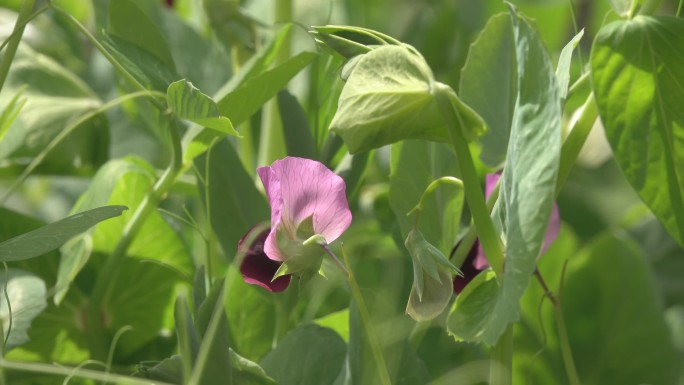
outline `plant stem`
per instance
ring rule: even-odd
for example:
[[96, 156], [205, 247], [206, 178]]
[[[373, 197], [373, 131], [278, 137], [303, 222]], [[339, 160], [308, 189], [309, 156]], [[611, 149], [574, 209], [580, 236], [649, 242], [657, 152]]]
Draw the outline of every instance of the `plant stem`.
[[556, 196], [558, 195], [569, 175], [571, 170], [574, 165], [581, 150], [598, 116], [597, 108], [593, 92], [591, 92], [582, 107], [582, 111], [580, 116], [572, 128], [568, 136], [562, 144], [560, 162], [556, 186]]
[[[286, 155], [285, 143], [281, 119], [276, 97], [267, 103], [264, 107], [258, 161], [258, 165], [266, 165]], [[275, 13], [274, 22], [276, 25], [292, 21], [293, 5], [293, 0], [274, 0]], [[287, 60], [290, 54], [291, 37], [287, 36], [283, 41], [283, 45], [274, 61], [273, 65], [277, 65]]]
[[342, 252], [345, 263], [347, 267], [348, 275], [348, 280], [351, 290], [353, 299], [356, 303], [359, 314], [371, 347], [372, 353], [378, 368], [378, 373], [380, 377], [380, 381], [382, 385], [392, 385], [380, 343], [374, 329], [371, 318], [360, 288], [356, 280], [348, 258], [343, 247]]
[[104, 373], [99, 371], [84, 369], [80, 369], [75, 370], [75, 368], [46, 364], [31, 362], [17, 362], [0, 359], [0, 368], [19, 371], [47, 374], [66, 377], [70, 376], [85, 379], [89, 379], [102, 382], [123, 385], [172, 385], [164, 382], [147, 380], [128, 376]]
[[471, 211], [478, 235], [489, 263], [500, 280], [503, 276], [503, 256], [497, 231], [491, 219], [479, 181], [468, 144], [461, 130], [464, 124], [456, 109], [452, 105], [449, 94], [450, 88], [440, 83], [435, 83], [433, 92], [440, 110], [447, 125], [447, 130], [461, 170], [466, 200]]
[[24, 0], [21, 7], [12, 33], [14, 35], [9, 40], [8, 46], [0, 64], [0, 91], [3, 87], [19, 44], [22, 38], [27, 21], [30, 17], [34, 6], [35, 0]]
[[87, 317], [87, 323], [90, 334], [89, 345], [92, 357], [98, 359], [106, 358], [104, 343], [106, 338], [103, 323], [101, 317], [102, 306], [105, 301], [111, 284], [115, 279], [122, 265], [128, 249], [134, 238], [149, 216], [156, 208], [161, 199], [171, 187], [181, 172], [182, 158], [178, 128], [173, 124], [169, 131], [172, 144], [172, 158], [171, 163], [164, 173], [138, 207], [124, 228], [122, 235], [115, 249], [108, 257], [103, 268], [99, 271], [91, 294]]
[[34, 19], [44, 12], [49, 9], [49, 5], [44, 5], [34, 12], [28, 17], [20, 24], [15, 24], [15, 28], [13, 31], [5, 40], [0, 46], [0, 52], [8, 45], [13, 37], [19, 34], [23, 34], [23, 28], [27, 25]]
[[556, 301], [554, 307], [556, 315], [555, 318], [558, 331], [561, 350], [564, 364], [570, 385], [579, 385], [581, 384], [575, 365], [564, 319], [564, 317], [560, 301]]
[[490, 384], [501, 385], [508, 385], [512, 384], [512, 364], [513, 342], [513, 324], [509, 324], [497, 343], [492, 349], [491, 353], [490, 374]]

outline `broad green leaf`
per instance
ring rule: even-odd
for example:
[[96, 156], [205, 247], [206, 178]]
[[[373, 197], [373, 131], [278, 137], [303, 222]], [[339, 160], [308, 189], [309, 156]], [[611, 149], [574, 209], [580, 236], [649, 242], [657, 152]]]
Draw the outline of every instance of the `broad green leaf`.
[[[401, 232], [402, 239], [406, 238], [415, 224], [415, 215], [407, 216], [409, 212], [418, 204], [425, 190], [434, 180], [444, 176], [453, 176], [458, 175], [455, 157], [452, 150], [446, 144], [432, 143], [424, 141], [408, 140], [401, 143], [393, 144], [391, 148], [390, 179], [390, 203]], [[428, 242], [433, 245], [445, 255], [450, 255], [452, 249], [455, 245], [463, 203], [463, 193], [452, 186], [441, 186], [429, 195], [421, 212], [418, 228]], [[418, 163], [417, 159], [425, 160]]]
[[350, 26], [345, 26], [325, 25], [327, 26], [312, 27], [311, 33], [315, 38], [317, 43], [324, 48], [330, 51], [338, 53], [347, 59], [370, 52], [374, 46], [391, 45], [402, 45], [399, 41], [379, 32], [365, 28]]
[[277, 98], [278, 102], [278, 108], [282, 123], [284, 137], [286, 144], [288, 155], [311, 159], [315, 159], [315, 149], [307, 116], [304, 110], [295, 97], [286, 90], [282, 90], [278, 94]]
[[[150, 190], [156, 177], [153, 169], [143, 160], [131, 157], [111, 161], [102, 167], [94, 177], [88, 190], [80, 197], [73, 210], [83, 210], [112, 203], [124, 203], [132, 209], [123, 215], [124, 219], [118, 223], [104, 224], [74, 240], [61, 249], [62, 257], [60, 262], [55, 299], [57, 305], [63, 299], [71, 283], [89, 259], [92, 251], [109, 253], [113, 251], [120, 238], [126, 222]], [[159, 213], [154, 212], [149, 217], [136, 236], [128, 251], [129, 256], [154, 260], [170, 265], [186, 274], [190, 272], [191, 262], [185, 246]]]
[[[52, 59], [36, 52], [22, 44], [16, 55], [3, 92], [0, 96], [0, 105], [10, 106], [16, 94], [21, 91], [24, 102], [21, 112], [7, 129], [0, 143], [0, 159], [5, 160], [3, 168], [12, 165], [26, 166], [26, 158], [32, 158], [44, 151], [47, 145], [64, 129], [83, 115], [101, 106], [101, 102], [97, 96], [81, 79]], [[109, 141], [108, 122], [104, 115], [98, 115], [83, 124], [51, 152], [35, 172], [60, 174], [89, 173], [106, 161]]]
[[213, 129], [222, 133], [231, 135], [238, 136], [238, 132], [234, 129], [229, 119], [221, 115], [215, 102], [185, 79], [170, 84], [167, 91], [167, 103], [169, 107], [179, 118], [190, 121], [207, 128]]
[[579, 43], [584, 34], [584, 28], [579, 33], [572, 38], [564, 47], [561, 52], [556, 70], [559, 91], [561, 94], [561, 99], [565, 100], [567, 96], [570, 82], [570, 72], [572, 53]]
[[[203, 202], [211, 207], [211, 224], [226, 257], [230, 262], [237, 251], [238, 240], [253, 226], [270, 218], [270, 210], [263, 195], [256, 188], [253, 180], [245, 171], [232, 146], [224, 139], [214, 146], [210, 153], [196, 159], [195, 164], [203, 180], [209, 181], [208, 194], [205, 193], [206, 186], [198, 184], [200, 195], [204, 201], [207, 194], [210, 202]], [[209, 155], [209, 163], [205, 160]]]
[[[510, 14], [516, 53], [518, 81], [516, 102], [512, 120], [511, 133], [504, 170], [501, 178], [499, 198], [493, 212], [493, 216], [505, 238], [506, 252], [506, 264], [503, 278], [499, 285], [494, 305], [481, 326], [481, 332], [467, 335], [459, 335], [453, 330], [449, 331], [458, 338], [494, 345], [509, 323], [519, 320], [518, 303], [530, 281], [543, 241], [555, 196], [555, 186], [560, 152], [561, 132], [561, 105], [557, 82], [550, 59], [533, 27], [512, 8]], [[478, 310], [476, 305], [462, 303], [459, 307], [453, 308], [450, 317], [468, 317], [468, 314], [459, 314], [463, 309]]]
[[346, 345], [339, 335], [330, 329], [310, 324], [304, 324], [293, 330], [280, 341], [275, 349], [265, 356], [261, 363], [265, 371], [276, 380], [279, 385], [307, 385], [332, 384], [342, 369], [346, 352]]
[[27, 233], [23, 234], [0, 243], [0, 261], [17, 261], [36, 257], [58, 248], [71, 238], [87, 230], [98, 223], [107, 219], [119, 216], [128, 208], [124, 206], [107, 206], [93, 209], [76, 214]]
[[244, 49], [254, 49], [257, 38], [257, 28], [260, 23], [244, 11], [239, 2], [216, 0], [203, 0], [202, 3], [205, 13], [216, 36], [228, 51], [237, 48]]
[[153, 22], [140, 8], [138, 4], [131, 0], [114, 0], [109, 2], [107, 33], [112, 36], [115, 36], [144, 50], [149, 52], [170, 69], [174, 69], [174, 62], [168, 46], [168, 42], [157, 26]]
[[593, 85], [600, 116], [617, 162], [630, 184], [679, 244], [684, 246], [684, 110], [681, 105], [684, 92], [684, 20], [672, 17], [654, 17], [638, 16], [632, 20], [614, 22], [601, 29], [595, 40], [591, 58]]
[[[11, 310], [10, 312], [5, 296], [0, 296], [0, 319], [3, 329], [3, 337], [7, 342], [4, 349], [11, 349], [16, 346], [21, 345], [29, 341], [28, 332], [32, 322], [47, 306], [46, 297], [46, 288], [43, 280], [28, 272], [16, 269], [9, 269], [0, 273], [0, 287], [6, 287], [6, 294], [9, 299]], [[10, 316], [11, 318], [11, 330], [10, 327]]]
[[[344, 140], [350, 153], [365, 151], [406, 139], [421, 139], [448, 142], [448, 134], [431, 92], [434, 85], [434, 77], [425, 60], [410, 46], [387, 45], [379, 47], [366, 54], [357, 57], [348, 62], [343, 71], [346, 83], [340, 95], [338, 109], [330, 125], [330, 130], [340, 135]], [[486, 128], [484, 123], [478, 115], [465, 105], [453, 94], [451, 96], [464, 122], [464, 126], [460, 128], [468, 138], [473, 138], [484, 132]]]
[[272, 98], [277, 95], [278, 91], [284, 88], [290, 80], [312, 61], [316, 54], [311, 52], [302, 52], [272, 68], [251, 77], [247, 79], [236, 88], [218, 101], [219, 110], [222, 115], [228, 117], [234, 125], [238, 125], [246, 120], [260, 109], [262, 105]]
[[[681, 356], [675, 349], [665, 321], [659, 294], [644, 255], [633, 241], [623, 235], [601, 234], [578, 252], [567, 240], [567, 235], [558, 238], [564, 244], [554, 245], [540, 262], [540, 270], [549, 286], [557, 289], [564, 261], [569, 258], [562, 298], [563, 313], [573, 356], [581, 382], [588, 385], [611, 384], [677, 384], [681, 370]], [[539, 307], [542, 291], [539, 285], [533, 284], [522, 307], [523, 318], [533, 328], [520, 328], [516, 343], [519, 353], [514, 359], [514, 373], [519, 373], [517, 380], [535, 383], [566, 383], [567, 379], [561, 358], [557, 333], [547, 331], [546, 337], [530, 331], [537, 329], [540, 321], [553, 326], [555, 314], [550, 304], [544, 305], [540, 316]], [[539, 354], [542, 343], [545, 349]]]
[[487, 165], [491, 167], [500, 167], [505, 160], [508, 145], [518, 86], [515, 45], [514, 37], [512, 30], [511, 17], [505, 13], [501, 13], [490, 18], [482, 32], [469, 48], [467, 60], [461, 72], [459, 91], [462, 100], [480, 115], [487, 123], [490, 129], [481, 137], [482, 149], [480, 159]]

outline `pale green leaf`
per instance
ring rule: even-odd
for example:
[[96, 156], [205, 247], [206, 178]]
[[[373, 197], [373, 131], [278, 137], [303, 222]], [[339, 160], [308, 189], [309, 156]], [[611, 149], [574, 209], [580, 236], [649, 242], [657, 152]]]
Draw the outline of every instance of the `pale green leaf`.
[[222, 133], [231, 135], [238, 136], [238, 132], [234, 129], [229, 119], [221, 115], [215, 102], [208, 96], [204, 94], [185, 79], [170, 84], [167, 91], [167, 103], [169, 107], [178, 117], [198, 124], [204, 127], [216, 130]]
[[681, 102], [684, 98], [684, 20], [680, 18], [638, 16], [632, 20], [614, 22], [602, 28], [595, 40], [591, 60], [594, 89], [600, 116], [617, 162], [630, 184], [677, 242], [684, 246], [684, 109]]
[[[9, 298], [11, 310], [11, 314], [5, 296], [0, 296], [0, 320], [2, 321], [3, 335], [7, 340], [5, 349], [9, 349], [25, 343], [29, 341], [29, 337], [28, 333], [32, 322], [47, 306], [46, 298], [46, 289], [44, 281], [30, 273], [21, 270], [13, 269], [7, 269], [9, 270], [0, 272], [0, 287], [7, 285], [7, 290], [6, 294]], [[10, 325], [10, 315], [11, 317], [11, 329], [9, 329]]]
[[572, 38], [564, 47], [561, 52], [556, 70], [559, 91], [563, 100], [567, 97], [570, 80], [570, 72], [572, 53], [579, 43], [584, 34], [584, 28], [579, 33]]

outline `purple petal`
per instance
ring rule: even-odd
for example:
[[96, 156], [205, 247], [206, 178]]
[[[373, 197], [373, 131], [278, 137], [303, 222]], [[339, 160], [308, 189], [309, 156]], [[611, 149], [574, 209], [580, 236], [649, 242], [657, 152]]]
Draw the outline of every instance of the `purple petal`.
[[482, 269], [477, 268], [475, 265], [475, 261], [479, 247], [479, 241], [476, 240], [475, 243], [469, 252], [465, 260], [462, 265], [461, 270], [463, 276], [455, 276], [453, 283], [453, 289], [456, 294], [459, 294], [471, 280], [475, 278]]
[[292, 157], [288, 157], [274, 162], [271, 167], [262, 167], [257, 170], [267, 192], [272, 211], [271, 216], [272, 231], [265, 243], [265, 250], [271, 259], [284, 261], [286, 258], [279, 251], [276, 242], [276, 233], [283, 230], [290, 238], [294, 238], [296, 230], [300, 223], [309, 217], [313, 216], [313, 226], [315, 233], [322, 235], [329, 244], [337, 238], [349, 227], [352, 219], [345, 193], [346, 187], [343, 179], [328, 169], [319, 162], [307, 159]]
[[238, 242], [238, 250], [244, 253], [244, 257], [239, 268], [245, 282], [249, 284], [256, 284], [272, 292], [281, 292], [287, 288], [291, 279], [290, 275], [281, 276], [273, 280], [273, 277], [282, 263], [271, 259], [264, 253], [264, 243], [271, 229], [264, 230], [253, 240], [249, 246], [245, 245], [244, 242], [255, 228], [253, 228]]

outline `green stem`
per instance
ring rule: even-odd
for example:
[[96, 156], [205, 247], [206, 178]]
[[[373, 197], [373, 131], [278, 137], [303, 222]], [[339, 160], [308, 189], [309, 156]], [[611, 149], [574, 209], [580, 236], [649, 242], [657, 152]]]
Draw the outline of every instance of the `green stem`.
[[67, 377], [70, 376], [85, 379], [89, 379], [97, 381], [101, 381], [107, 383], [125, 385], [172, 385], [164, 382], [147, 380], [128, 376], [114, 374], [110, 374], [98, 371], [86, 369], [80, 369], [74, 370], [75, 368], [38, 363], [30, 362], [17, 362], [0, 359], [0, 368], [19, 371], [37, 373]]
[[[272, 162], [285, 156], [286, 152], [284, 136], [277, 100], [276, 97], [267, 103], [264, 107], [262, 127], [260, 140], [258, 165], [272, 164]], [[274, 0], [275, 4], [275, 15], [274, 22], [276, 25], [292, 21], [293, 5], [293, 0]], [[278, 65], [289, 58], [291, 45], [291, 39], [289, 35], [283, 42], [283, 45], [274, 61], [274, 65]]]
[[361, 289], [356, 280], [347, 255], [342, 247], [342, 252], [345, 263], [347, 267], [348, 275], [348, 280], [351, 290], [353, 299], [356, 303], [363, 326], [367, 335], [374, 359], [377, 365], [381, 383], [383, 385], [391, 385], [391, 381], [379, 340], [373, 326], [369, 312], [362, 294]]
[[564, 317], [560, 301], [557, 301], [554, 307], [556, 314], [555, 318], [559, 336], [562, 357], [570, 385], [581, 385], [575, 365], [571, 348], [565, 324]]
[[580, 116], [572, 128], [568, 136], [562, 144], [560, 162], [556, 187], [556, 194], [557, 196], [567, 179], [591, 130], [598, 116], [597, 106], [595, 101], [594, 94], [590, 94], [582, 107], [582, 111]]
[[497, 343], [493, 348], [491, 352], [490, 375], [490, 384], [503, 385], [508, 385], [512, 384], [512, 364], [513, 342], [513, 324], [509, 324]]
[[0, 64], [0, 91], [3, 87], [19, 44], [22, 38], [27, 21], [30, 17], [34, 6], [35, 0], [24, 0], [21, 7], [11, 36], [5, 53]]
[[[0, 46], [0, 52], [9, 44], [13, 37], [19, 34], [23, 34], [23, 28], [27, 25], [34, 19], [49, 9], [49, 5], [43, 5], [26, 19], [22, 24], [15, 25], [15, 29], [13, 31], [5, 40]], [[17, 26], [22, 27], [17, 29]]]
[[193, 370], [189, 380], [185, 383], [188, 385], [201, 385], [202, 376], [205, 374], [205, 368], [209, 361], [214, 341], [221, 326], [222, 317], [225, 317], [224, 303], [229, 285], [223, 280], [220, 294], [216, 301], [205, 333], [202, 339]]
[[684, 2], [684, 0], [680, 0], [678, 6], [675, 17], [680, 17], [683, 8]]
[[151, 97], [150, 92], [144, 91], [139, 91], [133, 93], [127, 94], [103, 104], [98, 108], [84, 114], [54, 137], [50, 142], [37, 156], [32, 159], [30, 163], [8, 189], [5, 194], [0, 200], [0, 206], [4, 205], [11, 196], [21, 185], [28, 177], [42, 162], [49, 153], [56, 147], [70, 134], [85, 122], [102, 113], [127, 101], [141, 97]]
[[89, 343], [92, 357], [98, 359], [106, 359], [106, 352], [103, 343], [107, 340], [101, 316], [102, 307], [108, 294], [111, 284], [115, 279], [123, 263], [126, 253], [134, 238], [149, 216], [156, 208], [161, 199], [168, 191], [178, 177], [182, 169], [182, 155], [180, 145], [180, 138], [178, 128], [174, 126], [169, 129], [172, 145], [172, 158], [171, 163], [164, 173], [138, 207], [124, 228], [122, 235], [116, 247], [107, 259], [103, 268], [99, 271], [91, 294], [87, 317], [87, 323], [90, 334]]
[[471, 211], [474, 223], [489, 264], [501, 280], [503, 276], [503, 256], [497, 231], [491, 219], [479, 181], [468, 144], [461, 130], [464, 125], [460, 116], [452, 105], [449, 94], [451, 90], [444, 84], [436, 83], [433, 91], [438, 106], [446, 122], [450, 139], [456, 154], [462, 175], [466, 200]]

